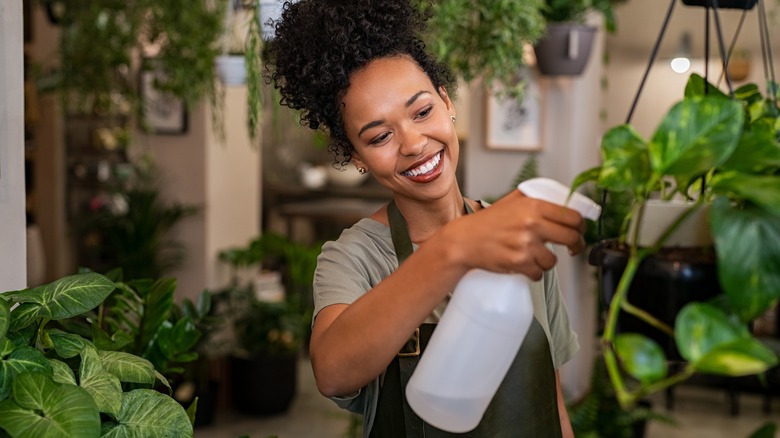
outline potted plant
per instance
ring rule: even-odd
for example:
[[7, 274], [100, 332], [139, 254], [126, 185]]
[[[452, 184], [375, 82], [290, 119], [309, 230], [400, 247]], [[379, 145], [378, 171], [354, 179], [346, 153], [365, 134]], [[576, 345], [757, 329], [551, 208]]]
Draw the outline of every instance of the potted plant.
[[[286, 411], [295, 396], [297, 385], [297, 367], [300, 352], [308, 337], [311, 320], [311, 309], [309, 303], [314, 269], [319, 249], [294, 243], [282, 235], [268, 233], [250, 242], [246, 247], [227, 250], [220, 253], [220, 259], [233, 268], [233, 279], [230, 286], [222, 294], [227, 303], [224, 308], [232, 326], [235, 339], [235, 348], [230, 357], [230, 368], [233, 405], [240, 411], [256, 415], [270, 415]], [[248, 267], [253, 271], [244, 276], [240, 274], [242, 268]]]
[[[685, 97], [668, 112], [650, 140], [643, 139], [630, 125], [617, 126], [605, 134], [602, 144], [602, 165], [578, 175], [572, 187], [594, 180], [600, 188], [613, 192], [630, 192], [634, 198], [623, 223], [619, 240], [610, 246], [624, 253], [625, 265], [612, 293], [602, 338], [604, 360], [618, 400], [624, 408], [651, 394], [672, 387], [698, 373], [734, 376], [757, 374], [777, 365], [778, 357], [751, 334], [748, 325], [774, 305], [780, 296], [780, 249], [776, 244], [780, 235], [780, 157], [777, 98], [762, 96], [757, 86], [751, 83], [736, 90], [732, 99], [697, 75], [692, 75], [686, 88]], [[688, 217], [705, 207], [709, 207], [708, 217], [714, 244], [717, 280], [724, 293], [706, 301], [695, 300], [682, 307], [672, 321], [663, 321], [656, 311], [637, 306], [630, 298], [630, 290], [638, 283], [637, 276], [651, 258], [661, 253], [668, 239]], [[685, 212], [674, 218], [651, 245], [644, 245], [640, 235], [648, 201], [652, 198], [669, 200], [675, 197], [684, 199]], [[621, 312], [627, 312], [651, 327], [673, 338], [681, 363], [670, 369], [666, 355], [659, 344], [644, 334], [627, 332], [618, 324]], [[686, 266], [691, 261], [679, 258], [676, 266]]]
[[501, 85], [508, 96], [519, 98], [523, 95], [524, 83], [520, 77], [520, 70], [526, 65], [525, 46], [536, 41], [544, 33], [544, 20], [541, 14], [542, 0], [520, 1], [488, 0], [480, 1], [478, 7], [473, 0], [440, 0], [418, 2], [424, 13], [429, 15], [428, 31], [424, 39], [437, 57], [452, 68], [454, 72], [468, 82], [481, 77], [488, 88], [496, 82]]
[[534, 46], [538, 66], [541, 73], [549, 76], [564, 76], [581, 75], [589, 59], [597, 28], [585, 23], [588, 12], [597, 12], [603, 14], [607, 31], [612, 32], [617, 28], [612, 5], [626, 1], [624, 0], [545, 0], [541, 8], [541, 12], [547, 24], [545, 33]]
[[[0, 293], [0, 369], [3, 377], [0, 381], [0, 430], [9, 436], [18, 438], [50, 436], [98, 437], [135, 436], [156, 437], [193, 435], [191, 417], [182, 406], [167, 394], [153, 389], [157, 383], [168, 385], [167, 379], [148, 360], [130, 353], [105, 348], [57, 323], [84, 314], [101, 305], [118, 286], [105, 276], [95, 273], [84, 273], [62, 278], [52, 283], [30, 289]], [[190, 406], [190, 413], [193, 417], [196, 406]]]

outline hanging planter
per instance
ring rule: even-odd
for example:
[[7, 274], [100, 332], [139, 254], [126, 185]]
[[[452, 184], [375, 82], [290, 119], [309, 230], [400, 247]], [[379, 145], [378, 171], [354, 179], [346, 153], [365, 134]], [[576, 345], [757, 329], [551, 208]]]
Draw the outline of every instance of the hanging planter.
[[590, 57], [597, 29], [597, 27], [578, 23], [549, 23], [545, 34], [534, 47], [538, 66], [541, 73], [548, 76], [576, 76], [582, 74]]
[[[717, 4], [718, 8], [720, 8], [750, 10], [756, 5], [758, 0], [717, 0]], [[683, 4], [690, 6], [713, 6], [714, 3], [713, 0], [683, 0]]]

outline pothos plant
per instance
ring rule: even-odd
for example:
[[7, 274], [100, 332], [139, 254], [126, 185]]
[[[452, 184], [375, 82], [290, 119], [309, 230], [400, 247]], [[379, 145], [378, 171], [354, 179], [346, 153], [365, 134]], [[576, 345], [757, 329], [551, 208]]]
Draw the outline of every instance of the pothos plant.
[[52, 283], [34, 288], [0, 294], [0, 435], [20, 438], [57, 437], [122, 437], [139, 436], [148, 437], [193, 436], [192, 417], [195, 407], [188, 412], [170, 396], [153, 388], [158, 382], [167, 386], [168, 382], [154, 367], [150, 361], [126, 352], [109, 350], [77, 334], [59, 328], [58, 322], [81, 315], [99, 306], [118, 286], [109, 279], [97, 273], [84, 273], [62, 278]]
[[[780, 127], [775, 84], [770, 84], [770, 97], [763, 97], [757, 85], [749, 84], [735, 90], [733, 97], [727, 96], [698, 75], [692, 75], [687, 85], [684, 99], [671, 108], [649, 140], [643, 138], [629, 125], [617, 126], [606, 133], [601, 146], [602, 164], [579, 175], [573, 183], [573, 189], [588, 181], [595, 181], [598, 187], [615, 193], [630, 192], [634, 199], [623, 222], [620, 243], [628, 253], [628, 261], [608, 309], [602, 340], [605, 363], [618, 400], [626, 409], [642, 398], [686, 380], [696, 373], [736, 376], [759, 374], [778, 364], [778, 357], [750, 334], [748, 324], [774, 306], [780, 297], [780, 199]], [[679, 312], [672, 327], [628, 302], [627, 294], [640, 263], [661, 249], [665, 241], [688, 215], [705, 206], [709, 206], [709, 215], [717, 258], [718, 279], [724, 293], [714, 301], [689, 303]], [[637, 234], [640, 227], [628, 227], [629, 221], [642, 221], [644, 202], [652, 197], [667, 199], [682, 197], [688, 200], [689, 208], [666, 230], [655, 244], [649, 247], [639, 247], [637, 235], [627, 240], [628, 229]], [[655, 341], [637, 333], [617, 333], [618, 312], [628, 312], [673, 337], [684, 363], [683, 367], [670, 373], [663, 350]]]

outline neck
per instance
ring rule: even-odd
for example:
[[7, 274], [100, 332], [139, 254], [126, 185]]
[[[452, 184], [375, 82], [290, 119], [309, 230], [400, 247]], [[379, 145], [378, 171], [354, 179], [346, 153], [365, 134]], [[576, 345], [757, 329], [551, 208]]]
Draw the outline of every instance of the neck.
[[464, 199], [459, 190], [455, 190], [453, 193], [443, 198], [433, 201], [419, 201], [403, 198], [395, 197], [394, 200], [400, 211], [407, 223], [410, 237], [413, 242], [418, 244], [426, 240], [443, 226], [449, 222], [465, 214]]

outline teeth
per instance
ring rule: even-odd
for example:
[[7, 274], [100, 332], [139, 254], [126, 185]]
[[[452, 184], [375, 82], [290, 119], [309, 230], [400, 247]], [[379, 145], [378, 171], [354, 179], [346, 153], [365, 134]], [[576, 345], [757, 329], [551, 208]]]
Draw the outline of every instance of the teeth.
[[407, 171], [403, 172], [402, 175], [412, 177], [428, 173], [435, 169], [439, 163], [441, 159], [441, 153], [438, 153], [427, 162], [421, 165], [414, 169]]

